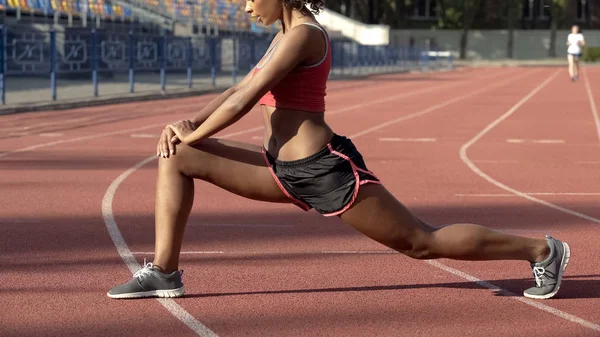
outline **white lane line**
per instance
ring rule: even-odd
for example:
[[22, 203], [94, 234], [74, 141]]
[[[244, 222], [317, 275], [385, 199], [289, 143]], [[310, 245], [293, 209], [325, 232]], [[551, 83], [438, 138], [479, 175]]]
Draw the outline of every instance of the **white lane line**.
[[[499, 164], [516, 164], [521, 163], [524, 161], [514, 160], [502, 160], [480, 159], [471, 159], [472, 162], [477, 163]], [[579, 165], [600, 165], [600, 161], [575, 161], [572, 163]]]
[[478, 160], [472, 160], [473, 162], [486, 163], [496, 164], [507, 163], [518, 163], [521, 161], [515, 160], [493, 160], [482, 159]]
[[[548, 84], [553, 79], [561, 72], [557, 71], [533, 90], [505, 113], [489, 124], [479, 133], [460, 148], [460, 158], [474, 173], [496, 186], [511, 193], [544, 206], [600, 224], [600, 219], [559, 206], [532, 196], [510, 187], [494, 179], [476, 166], [469, 158], [467, 154], [468, 149], [472, 146], [495, 127], [514, 113], [518, 109]], [[571, 322], [576, 323], [596, 331], [600, 331], [600, 325], [585, 320], [552, 307], [542, 304], [537, 301], [522, 297], [514, 296], [513, 298], [521, 302], [544, 311], [555, 315]], [[486, 288], [497, 291], [506, 291], [497, 286], [487, 282], [482, 281], [471, 275], [444, 265], [436, 261], [427, 261], [432, 265], [445, 270], [455, 275], [472, 281]]]
[[524, 74], [520, 76], [511, 78], [504, 81], [494, 83], [494, 85], [484, 86], [477, 90], [471, 91], [468, 93], [429, 107], [429, 108], [410, 114], [379, 124], [349, 136], [349, 138], [355, 139], [356, 138], [401, 122], [417, 117], [422, 116], [434, 111], [438, 110], [447, 106], [466, 99], [491, 89], [502, 86], [506, 84], [517, 80], [526, 75]]
[[562, 144], [566, 143], [566, 141], [562, 139], [541, 139], [537, 140], [532, 140], [532, 143], [547, 144]]
[[[0, 128], [0, 133], [5, 132], [30, 130], [22, 135], [35, 135], [34, 130], [41, 127], [45, 127], [55, 125], [65, 126], [69, 124], [73, 124], [91, 120], [90, 124], [108, 121], [109, 122], [119, 122], [123, 120], [115, 120], [110, 118], [116, 117], [113, 115], [99, 115], [101, 116], [91, 115], [93, 116], [88, 116], [66, 119], [62, 119], [57, 121], [45, 122], [24, 126], [17, 126], [5, 128]], [[207, 96], [200, 96], [199, 101], [193, 104], [172, 106], [160, 109], [160, 111], [156, 114], [148, 114], [147, 111], [144, 115], [140, 114], [138, 117], [146, 117], [159, 116], [168, 112], [197, 107], [199, 105], [203, 104], [205, 100], [209, 100], [211, 98]], [[112, 112], [117, 111], [122, 108], [118, 106], [114, 106], [107, 109], [109, 113]], [[86, 115], [93, 114], [93, 112], [87, 111], [89, 112], [84, 112]], [[94, 107], [93, 111], [100, 109], [102, 107]], [[58, 117], [65, 114], [57, 113]], [[105, 118], [109, 118], [109, 120], [103, 119]]]
[[[398, 252], [391, 250], [360, 251], [356, 250], [344, 250], [334, 251], [336, 250], [328, 251], [321, 250], [309, 251], [270, 251], [263, 250], [259, 251], [183, 251], [179, 254], [190, 255], [265, 255], [279, 255], [292, 254], [296, 255], [300, 254], [311, 255], [350, 255], [357, 254], [355, 255], [372, 254], [399, 254]], [[135, 255], [154, 255], [154, 252], [150, 251], [142, 251], [138, 252], [131, 252]]]
[[503, 229], [491, 228], [498, 231], [507, 232], [529, 233], [539, 233], [550, 234], [559, 233], [563, 231], [557, 230], [550, 230], [546, 229], [542, 230], [538, 229], [515, 229], [505, 228]]
[[566, 143], [566, 141], [562, 139], [535, 139], [531, 140], [521, 139], [506, 139], [507, 144], [508, 143], [516, 143], [520, 144], [524, 143], [545, 144], [562, 144]]
[[571, 322], [576, 323], [589, 328], [593, 330], [600, 331], [600, 326], [570, 314], [564, 312], [555, 308], [527, 298], [519, 296], [518, 295], [499, 287], [493, 284], [479, 279], [471, 275], [457, 269], [452, 268], [434, 260], [429, 260], [428, 263], [432, 265], [456, 276], [473, 282], [483, 287], [510, 297], [510, 298], [514, 299], [548, 313], [553, 314]]
[[[186, 255], [210, 255], [221, 254], [225, 254], [225, 252], [223, 251], [183, 251], [179, 254]], [[140, 251], [138, 252], [131, 252], [131, 254], [136, 255], [153, 255], [156, 253], [152, 251]]]
[[130, 137], [133, 138], [154, 138], [158, 139], [159, 135], [160, 134], [150, 134], [142, 133], [140, 134], [131, 134]]
[[42, 143], [18, 149], [17, 150], [0, 153], [0, 158], [4, 157], [11, 154], [25, 152], [38, 149], [66, 143], [70, 143], [93, 139], [109, 136], [132, 132], [148, 129], [165, 125], [165, 123], [158, 124], [148, 125], [147, 126], [129, 129], [120, 130], [78, 137], [60, 140], [52, 142], [46, 143]]
[[194, 226], [215, 227], [246, 227], [250, 228], [254, 227], [258, 228], [262, 227], [269, 228], [285, 228], [294, 227], [294, 225], [269, 224], [199, 224], [191, 223], [187, 225], [190, 226]]
[[[236, 255], [249, 256], [286, 255], [384, 255], [395, 254], [402, 255], [398, 252], [393, 250], [332, 250], [282, 251], [271, 251], [267, 250], [253, 251], [239, 251], [235, 250], [229, 251], [218, 251], [183, 251], [179, 254], [186, 255]], [[548, 233], [548, 230], [531, 229], [503, 229], [493, 228], [497, 231], [508, 232], [531, 233], [541, 232]], [[156, 254], [152, 251], [136, 251], [131, 254], [136, 255], [150, 256]], [[557, 233], [560, 231], [551, 231]]]
[[44, 137], [59, 137], [64, 136], [64, 133], [42, 133], [40, 134], [39, 135], [39, 136]]
[[596, 130], [598, 135], [599, 145], [600, 143], [600, 116], [598, 112], [593, 94], [591, 88], [591, 86], [587, 77], [587, 71], [583, 70], [585, 71], [584, 81], [586, 85], [586, 89], [588, 96], [590, 104], [591, 110], [596, 127]]
[[0, 128], [0, 132], [21, 131], [25, 131], [44, 126], [61, 125], [72, 122], [83, 122], [89, 120], [93, 118], [93, 116], [88, 116], [86, 117], [81, 117], [65, 120], [46, 122], [36, 124], [25, 126], [19, 126], [4, 128]]
[[[141, 268], [140, 264], [136, 261], [135, 257], [127, 245], [117, 225], [112, 208], [114, 197], [119, 186], [127, 177], [148, 163], [158, 158], [154, 155], [138, 163], [117, 177], [109, 186], [102, 200], [102, 212], [107, 230], [116, 248], [119, 255], [133, 274]], [[166, 298], [157, 299], [171, 314], [182, 322], [198, 335], [205, 337], [216, 337], [217, 335], [188, 312], [176, 303], [173, 299]], [[254, 132], [257, 128], [252, 128], [243, 131], [227, 134], [220, 137], [223, 139], [250, 132]]]
[[380, 141], [385, 142], [437, 142], [436, 138], [399, 138], [389, 137], [387, 138], [379, 138]]
[[[532, 196], [600, 196], [600, 193], [594, 192], [522, 192], [525, 194]], [[458, 193], [454, 196], [461, 197], [517, 197], [519, 196], [512, 193], [494, 193], [488, 194], [484, 193], [478, 194], [468, 194]]]
[[[367, 101], [363, 103], [352, 105], [346, 106], [346, 107], [327, 112], [327, 115], [333, 115], [361, 108], [367, 108], [372, 109], [374, 104], [383, 103], [396, 100], [402, 98], [409, 97], [433, 91], [438, 91], [442, 89], [448, 87], [455, 88], [458, 86], [455, 84], [446, 84], [448, 85], [437, 86], [411, 92], [390, 96], [383, 98], [375, 100]], [[511, 81], [515, 81], [520, 78], [525, 76], [525, 73], [505, 81], [496, 83], [493, 87], [500, 86]], [[478, 81], [479, 80], [487, 78], [492, 78], [497, 76], [497, 74], [492, 74], [485, 76], [477, 77]], [[458, 87], [465, 85], [474, 85], [469, 81], [467, 82], [461, 83]], [[484, 89], [476, 91], [479, 92], [487, 89]], [[477, 92], [474, 92], [470, 95], [473, 95]], [[526, 74], [530, 76], [532, 74]], [[486, 87], [489, 89], [490, 87]]]

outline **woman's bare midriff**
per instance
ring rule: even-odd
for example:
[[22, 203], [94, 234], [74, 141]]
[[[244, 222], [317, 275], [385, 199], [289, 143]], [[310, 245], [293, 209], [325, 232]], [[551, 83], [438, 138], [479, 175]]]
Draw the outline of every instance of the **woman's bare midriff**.
[[322, 149], [330, 141], [334, 133], [324, 120], [324, 113], [320, 113], [292, 110], [281, 109], [262, 105], [261, 108], [265, 127], [263, 145], [270, 154], [277, 159], [283, 161], [292, 161], [308, 157]]

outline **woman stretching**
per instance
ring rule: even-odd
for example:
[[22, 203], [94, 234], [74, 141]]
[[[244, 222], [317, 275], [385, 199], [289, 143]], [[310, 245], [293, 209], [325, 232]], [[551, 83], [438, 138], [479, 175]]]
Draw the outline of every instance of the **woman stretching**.
[[[532, 266], [535, 285], [523, 292], [529, 298], [550, 298], [557, 293], [570, 253], [568, 244], [550, 237], [536, 239], [506, 234], [473, 224], [455, 224], [436, 228], [417, 218], [385, 188], [373, 172], [369, 171], [360, 153], [351, 140], [334, 132], [324, 120], [326, 87], [331, 65], [331, 47], [327, 31], [318, 24], [313, 15], [323, 7], [323, 0], [256, 0], [247, 2], [246, 11], [267, 27], [280, 19], [283, 28], [276, 36], [260, 62], [240, 83], [228, 89], [202, 109], [196, 117], [167, 125], [162, 132], [156, 149], [159, 157], [155, 213], [155, 254], [153, 262], [134, 274], [133, 279], [110, 290], [107, 295], [113, 298], [178, 297], [184, 294], [179, 261], [185, 227], [192, 208], [194, 193], [194, 179], [199, 179], [246, 198], [268, 202], [292, 203], [307, 211], [313, 209], [325, 216], [337, 216], [345, 223], [372, 239], [413, 259], [502, 260], [528, 261]], [[265, 127], [263, 146], [213, 138], [215, 134], [236, 122], [258, 103], [261, 107]]]

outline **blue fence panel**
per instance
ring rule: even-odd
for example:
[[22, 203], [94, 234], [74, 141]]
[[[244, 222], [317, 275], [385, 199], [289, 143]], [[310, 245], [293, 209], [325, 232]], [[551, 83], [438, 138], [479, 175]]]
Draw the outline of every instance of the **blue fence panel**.
[[3, 105], [6, 104], [5, 89], [5, 81], [6, 77], [5, 74], [6, 66], [5, 68], [6, 62], [6, 47], [5, 49], [6, 41], [6, 25], [0, 25], [0, 66], [0, 81], [0, 100]]
[[188, 46], [190, 39], [185, 37], [170, 37], [167, 39], [166, 52], [166, 68], [169, 70], [187, 70], [188, 64], [189, 63], [188, 56], [189, 51]]
[[60, 49], [60, 55], [57, 61], [58, 63], [58, 72], [63, 73], [73, 73], [86, 72], [88, 73], [92, 71], [92, 59], [96, 54], [92, 49], [90, 34], [82, 34], [78, 33], [76, 34], [72, 34], [64, 35], [63, 43]]
[[[64, 32], [41, 32], [31, 27], [24, 26], [14, 27], [0, 25], [0, 62], [3, 66], [0, 75], [0, 95], [5, 105], [6, 77], [42, 76], [47, 78], [51, 93], [49, 98], [56, 100], [57, 77], [91, 78], [94, 88], [94, 95], [98, 97], [98, 86], [102, 85], [103, 78], [109, 78], [117, 74], [128, 74], [130, 92], [135, 92], [136, 74], [143, 73], [160, 74], [160, 89], [167, 90], [169, 72], [187, 74], [187, 87], [193, 88], [193, 77], [210, 77], [213, 87], [219, 74], [229, 73], [235, 81], [256, 66], [273, 40], [273, 34], [253, 34], [247, 33], [228, 36], [187, 37], [132, 34], [119, 34], [91, 29], [68, 29]], [[452, 66], [452, 57], [445, 54], [435, 53], [410, 47], [374, 46], [361, 45], [348, 39], [332, 39], [332, 72], [344, 74], [362, 72], [396, 71], [417, 68], [439, 68]], [[49, 5], [49, 0], [35, 0], [43, 7]]]
[[192, 43], [192, 70], [196, 70], [201, 73], [206, 72], [210, 72], [213, 64], [212, 60], [214, 56], [212, 53], [212, 43], [215, 43], [210, 39], [203, 39], [201, 40], [194, 40]]
[[[130, 62], [129, 58], [132, 54], [136, 60], [139, 58], [137, 51], [136, 45], [131, 43], [129, 35], [121, 34], [113, 34], [102, 32], [95, 32], [89, 35], [90, 41], [95, 40], [95, 47], [91, 52], [96, 55], [98, 67], [98, 71], [102, 73], [121, 72], [127, 71], [129, 68]], [[147, 54], [142, 53], [142, 58]], [[137, 61], [135, 66], [138, 66]]]
[[7, 75], [15, 74], [27, 76], [36, 75], [49, 74], [50, 70], [50, 60], [51, 50], [49, 42], [49, 33], [40, 33], [33, 30], [25, 30], [15, 29], [6, 25], [6, 44], [4, 45], [6, 57], [5, 63], [5, 67]]
[[138, 71], [154, 71], [162, 69], [164, 58], [164, 50], [165, 46], [163, 42], [163, 38], [160, 36], [137, 36], [134, 46], [135, 62], [135, 69]]

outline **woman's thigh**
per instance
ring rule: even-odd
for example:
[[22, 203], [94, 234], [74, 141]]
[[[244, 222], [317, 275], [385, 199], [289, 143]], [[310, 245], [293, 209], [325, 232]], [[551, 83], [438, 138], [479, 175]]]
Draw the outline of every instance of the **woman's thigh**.
[[168, 158], [159, 158], [159, 171], [161, 166], [175, 165], [182, 174], [206, 181], [237, 195], [255, 200], [282, 203], [290, 203], [291, 201], [278, 186], [263, 156], [261, 147], [257, 145], [221, 139], [212, 138], [206, 140], [199, 144], [192, 146], [180, 143], [176, 145], [176, 153]]
[[406, 207], [399, 201], [381, 184], [366, 184], [361, 186], [357, 197], [353, 205], [345, 212], [339, 216], [344, 222], [372, 239], [385, 245], [402, 251], [412, 249], [413, 242], [422, 242], [430, 236], [431, 232], [435, 231], [434, 227], [422, 221], [417, 217]]

